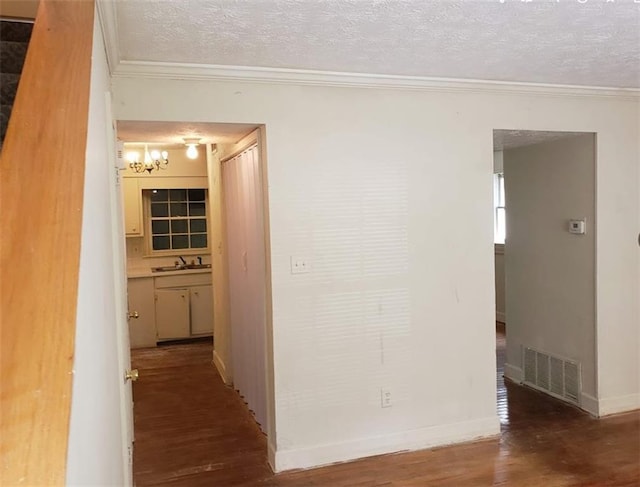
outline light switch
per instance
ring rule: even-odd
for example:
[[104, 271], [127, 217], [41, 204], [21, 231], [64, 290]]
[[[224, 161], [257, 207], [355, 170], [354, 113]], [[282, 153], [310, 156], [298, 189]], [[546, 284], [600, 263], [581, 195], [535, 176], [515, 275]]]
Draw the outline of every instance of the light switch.
[[310, 264], [308, 259], [301, 257], [291, 256], [291, 274], [297, 274], [306, 273], [310, 272]]
[[575, 234], [579, 234], [581, 235], [586, 233], [586, 223], [585, 219], [581, 219], [579, 220], [569, 220], [569, 233]]

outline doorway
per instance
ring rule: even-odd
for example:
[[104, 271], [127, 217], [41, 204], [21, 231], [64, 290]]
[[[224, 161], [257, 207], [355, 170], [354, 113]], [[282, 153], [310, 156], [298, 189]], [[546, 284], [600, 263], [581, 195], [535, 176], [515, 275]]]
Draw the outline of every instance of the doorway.
[[595, 186], [596, 138], [594, 133], [556, 132], [521, 130], [494, 130], [494, 197], [496, 316], [498, 387], [498, 414], [503, 424], [509, 420], [507, 391], [501, 375], [510, 382], [527, 386], [593, 413], [597, 395], [595, 327]]
[[[164, 419], [173, 416], [148, 407], [151, 400], [165, 407], [169, 403], [186, 418], [182, 425], [191, 420], [190, 412], [197, 415], [198, 394], [190, 395], [196, 388], [209, 388], [219, 392], [223, 402], [233, 397], [242, 402], [244, 410], [267, 435], [271, 426], [268, 414], [270, 397], [268, 346], [268, 269], [266, 201], [264, 191], [264, 127], [246, 124], [143, 122], [117, 122], [118, 138], [123, 141], [121, 166], [127, 175], [122, 178], [126, 237], [130, 335], [134, 368], [140, 363], [139, 378], [134, 387], [133, 402], [145, 381], [154, 383], [153, 390], [145, 389], [145, 406], [134, 410], [137, 443], [134, 452], [134, 475], [136, 470], [136, 458], [143, 460], [146, 454], [139, 449], [153, 429], [165, 436]], [[257, 326], [262, 346], [262, 365], [244, 349], [232, 350], [238, 322], [237, 303], [231, 300], [247, 282], [236, 283], [234, 271], [237, 260], [232, 260], [238, 241], [226, 238], [236, 235], [246, 236], [248, 229], [263, 229], [255, 235], [250, 253], [244, 252], [244, 266], [250, 268], [254, 294], [244, 293], [243, 311], [254, 309], [250, 320]], [[232, 165], [247, 153], [252, 155], [254, 183], [251, 187], [233, 186], [233, 178], [223, 178], [223, 163]], [[262, 389], [240, 387], [233, 373], [244, 368], [262, 372]], [[248, 222], [225, 216], [225, 207], [239, 199], [250, 201], [245, 207], [253, 208], [253, 219]], [[127, 151], [140, 147], [142, 169], [136, 172], [136, 157], [127, 158]], [[202, 415], [223, 404], [200, 402]], [[188, 429], [175, 424], [175, 437], [189, 433]], [[194, 370], [198, 381], [187, 378]], [[150, 171], [145, 166], [150, 155]], [[176, 469], [179, 465], [160, 465]], [[267, 458], [266, 444], [262, 460]], [[164, 459], [169, 464], [178, 459]], [[253, 342], [254, 351], [261, 347]], [[163, 380], [173, 376], [173, 382]]]

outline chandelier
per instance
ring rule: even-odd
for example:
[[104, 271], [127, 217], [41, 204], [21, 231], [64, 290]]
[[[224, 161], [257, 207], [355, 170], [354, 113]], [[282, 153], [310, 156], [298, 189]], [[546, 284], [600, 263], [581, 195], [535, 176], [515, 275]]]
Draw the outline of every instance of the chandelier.
[[134, 150], [127, 153], [127, 159], [129, 163], [129, 166], [134, 172], [139, 173], [146, 171], [150, 173], [155, 170], [166, 169], [169, 163], [168, 157], [168, 153], [166, 150], [161, 152], [157, 150], [152, 150], [150, 153], [146, 144], [145, 147], [143, 160], [140, 160], [140, 154]]

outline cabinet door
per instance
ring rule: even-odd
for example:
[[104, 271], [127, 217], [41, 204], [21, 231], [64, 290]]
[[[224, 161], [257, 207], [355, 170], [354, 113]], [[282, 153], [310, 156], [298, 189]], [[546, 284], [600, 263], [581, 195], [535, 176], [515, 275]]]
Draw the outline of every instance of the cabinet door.
[[192, 335], [207, 334], [213, 332], [213, 298], [211, 285], [205, 285], [201, 286], [194, 286], [190, 288], [191, 314], [191, 331]]
[[156, 290], [156, 301], [155, 305], [156, 313], [156, 327], [159, 340], [186, 338], [190, 337], [189, 316], [189, 291], [186, 289], [165, 289], [161, 290]]
[[130, 314], [138, 313], [138, 318], [129, 318], [129, 332], [131, 348], [154, 347], [156, 342], [155, 307], [153, 278], [135, 278], [133, 279], [128, 279], [128, 309]]
[[125, 232], [127, 236], [143, 236], [142, 212], [141, 193], [138, 187], [138, 183], [137, 178], [122, 178], [123, 183], [125, 228]]

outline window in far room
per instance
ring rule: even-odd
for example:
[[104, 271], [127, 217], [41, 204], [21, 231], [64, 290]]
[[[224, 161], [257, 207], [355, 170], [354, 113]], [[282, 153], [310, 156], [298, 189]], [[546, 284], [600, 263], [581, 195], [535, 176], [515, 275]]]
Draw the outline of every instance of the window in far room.
[[505, 206], [504, 173], [496, 173], [494, 176], [494, 244], [504, 244], [506, 236], [506, 221]]
[[146, 206], [147, 222], [148, 248], [151, 254], [175, 254], [177, 250], [181, 253], [198, 252], [208, 248], [207, 223], [207, 189], [155, 189], [143, 191]]

